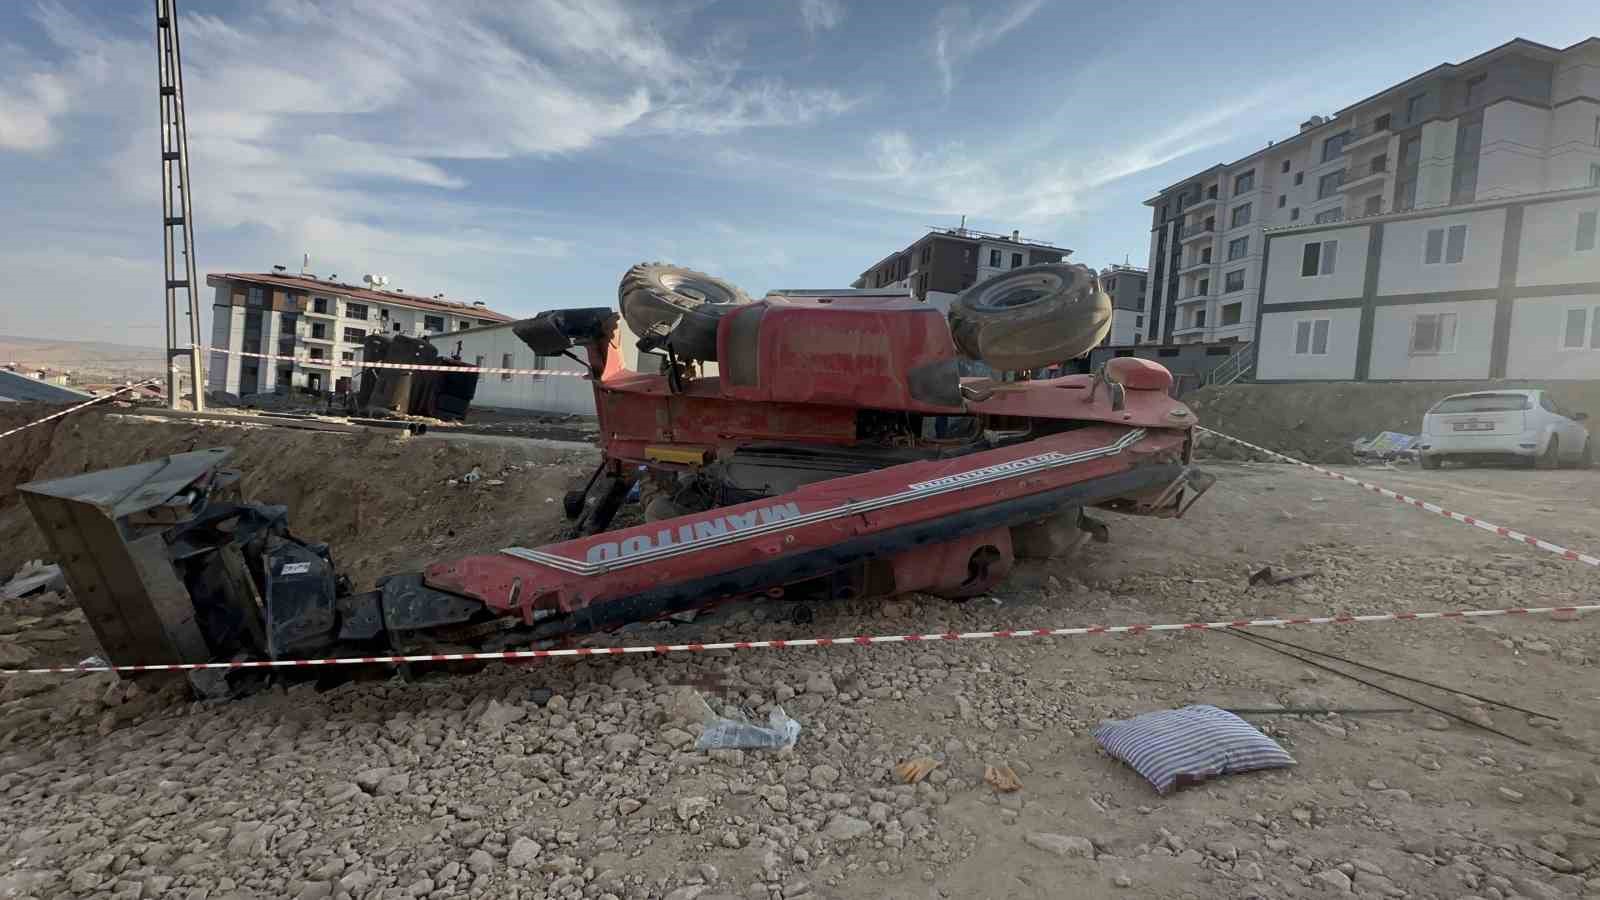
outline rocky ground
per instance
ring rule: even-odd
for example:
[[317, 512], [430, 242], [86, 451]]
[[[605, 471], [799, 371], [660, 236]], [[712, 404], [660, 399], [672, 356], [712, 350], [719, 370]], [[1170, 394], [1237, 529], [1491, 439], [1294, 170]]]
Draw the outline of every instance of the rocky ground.
[[[1600, 683], [1595, 620], [1501, 619], [1275, 630], [1271, 635], [1414, 674], [1562, 717], [1556, 722], [1388, 679], [1401, 700], [1220, 633], [983, 641], [596, 659], [362, 680], [320, 693], [310, 684], [274, 687], [242, 701], [194, 704], [158, 684], [101, 677], [6, 677], [0, 713], [0, 897], [430, 897], [673, 898], [1279, 897], [1554, 898], [1600, 893]], [[1113, 541], [1074, 561], [1022, 566], [998, 593], [960, 605], [921, 596], [799, 610], [780, 601], [608, 638], [625, 643], [932, 631], [1580, 602], [1595, 596], [1593, 570], [1284, 466], [1217, 461], [1218, 484], [1185, 521], [1110, 520]], [[1408, 714], [1247, 715], [1296, 757], [1295, 769], [1228, 777], [1163, 796], [1093, 743], [1098, 721], [1197, 702], [1233, 707], [1413, 707]], [[1600, 546], [1600, 472], [1364, 470], [1368, 478], [1590, 551]], [[699, 700], [761, 719], [777, 703], [803, 726], [797, 745], [785, 751], [695, 751], [703, 720]], [[29, 652], [41, 631], [71, 638], [84, 627], [67, 602], [30, 599], [0, 612], [0, 643]], [[405, 544], [376, 546], [369, 523], [356, 536], [365, 555], [433, 557], [428, 535], [394, 532]], [[1247, 588], [1246, 575], [1263, 564], [1317, 574], [1288, 586]], [[900, 784], [894, 765], [918, 756], [940, 763], [920, 785]], [[1010, 765], [1023, 788], [1001, 794], [983, 781], [985, 765]], [[547, 490], [532, 471], [500, 471], [506, 492]], [[367, 496], [367, 523], [402, 513], [401, 498]], [[440, 482], [464, 461], [439, 449]], [[1476, 728], [1472, 721], [1511, 733], [1526, 745]], [[1463, 716], [1466, 723], [1422, 708], [1418, 700]]]

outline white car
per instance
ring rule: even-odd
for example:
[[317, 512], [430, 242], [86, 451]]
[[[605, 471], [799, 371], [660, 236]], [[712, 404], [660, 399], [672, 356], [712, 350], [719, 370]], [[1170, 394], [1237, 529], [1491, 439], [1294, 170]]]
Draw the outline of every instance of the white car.
[[1571, 412], [1560, 407], [1542, 390], [1504, 390], [1458, 394], [1443, 399], [1425, 414], [1422, 432], [1417, 447], [1422, 468], [1437, 469], [1446, 459], [1493, 458], [1530, 462], [1543, 468], [1554, 468], [1565, 463], [1589, 467], [1594, 456], [1588, 429], [1582, 424], [1588, 414]]

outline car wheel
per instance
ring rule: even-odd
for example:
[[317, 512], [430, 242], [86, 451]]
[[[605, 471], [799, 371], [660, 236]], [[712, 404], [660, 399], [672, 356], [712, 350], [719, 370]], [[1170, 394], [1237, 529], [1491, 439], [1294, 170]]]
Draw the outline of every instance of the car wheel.
[[1419, 457], [1421, 469], [1434, 470], [1440, 469], [1443, 461], [1441, 456], [1434, 454], [1423, 454]]
[[661, 328], [669, 329], [664, 343], [680, 357], [688, 360], [715, 361], [717, 357], [717, 324], [723, 314], [751, 301], [744, 292], [728, 282], [693, 270], [657, 263], [644, 263], [631, 267], [619, 285], [619, 305], [621, 313], [634, 334], [643, 338]]
[[1043, 368], [1082, 356], [1100, 343], [1110, 328], [1113, 307], [1097, 276], [1083, 264], [1037, 264], [1012, 270], [969, 287], [953, 301], [948, 316], [954, 342], [963, 355], [1005, 372]]
[[1537, 458], [1535, 464], [1536, 468], [1551, 470], [1558, 468], [1560, 461], [1559, 439], [1552, 435], [1548, 441], [1546, 451]]

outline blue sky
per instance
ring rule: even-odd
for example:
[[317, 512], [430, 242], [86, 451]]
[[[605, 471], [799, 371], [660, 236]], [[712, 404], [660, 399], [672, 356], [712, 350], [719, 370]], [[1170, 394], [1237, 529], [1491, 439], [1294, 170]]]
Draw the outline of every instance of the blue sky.
[[[1144, 262], [1150, 219], [1142, 201], [1173, 180], [1292, 133], [1307, 115], [1327, 113], [1440, 62], [1461, 60], [1517, 35], [1563, 47], [1600, 29], [1592, 2], [1520, 5], [1348, 3], [1333, 12], [1267, 3], [1208, 9], [1010, 0], [964, 3], [815, 0], [636, 2], [629, 0], [334, 0], [184, 1], [182, 18], [198, 260], [202, 272], [296, 267], [309, 252], [312, 271], [354, 282], [370, 271], [411, 292], [482, 300], [506, 312], [613, 303], [620, 273], [640, 259], [670, 260], [726, 276], [756, 295], [777, 287], [839, 286], [934, 223], [1010, 231], [1072, 247], [1080, 263]], [[0, 6], [0, 333], [160, 343], [159, 169], [151, 2], [12, 2]]]

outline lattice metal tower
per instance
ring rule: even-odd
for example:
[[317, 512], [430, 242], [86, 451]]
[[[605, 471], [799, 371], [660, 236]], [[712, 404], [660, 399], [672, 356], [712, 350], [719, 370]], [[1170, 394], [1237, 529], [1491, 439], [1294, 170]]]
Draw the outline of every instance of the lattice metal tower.
[[[204, 386], [201, 357], [203, 350], [194, 253], [187, 138], [176, 0], [155, 0], [161, 139], [164, 262], [165, 266], [167, 394], [169, 407], [179, 407], [179, 360], [187, 356], [194, 411], [203, 409]], [[187, 303], [188, 345], [179, 345], [178, 313], [180, 296]]]

